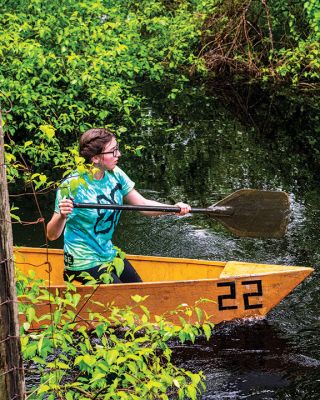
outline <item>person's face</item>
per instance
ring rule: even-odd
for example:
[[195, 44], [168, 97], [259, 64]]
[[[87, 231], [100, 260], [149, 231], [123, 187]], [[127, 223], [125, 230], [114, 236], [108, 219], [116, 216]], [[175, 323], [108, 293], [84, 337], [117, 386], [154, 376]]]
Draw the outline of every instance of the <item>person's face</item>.
[[118, 162], [118, 160], [121, 155], [121, 153], [119, 149], [119, 146], [115, 138], [112, 138], [112, 140], [106, 144], [106, 145], [101, 153], [93, 158], [93, 162], [97, 164], [100, 168], [112, 171], [114, 169]]

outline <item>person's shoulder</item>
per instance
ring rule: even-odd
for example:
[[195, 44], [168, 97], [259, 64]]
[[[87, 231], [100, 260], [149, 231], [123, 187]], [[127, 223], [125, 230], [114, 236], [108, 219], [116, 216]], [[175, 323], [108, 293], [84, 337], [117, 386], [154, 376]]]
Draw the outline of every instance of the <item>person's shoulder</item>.
[[112, 172], [115, 176], [123, 176], [127, 175], [125, 173], [120, 167], [116, 166], [115, 167]]
[[120, 167], [116, 166], [112, 172], [116, 180], [121, 184], [123, 188], [127, 188], [125, 190], [126, 192], [128, 189], [128, 188], [132, 188], [134, 187], [134, 183], [130, 178]]

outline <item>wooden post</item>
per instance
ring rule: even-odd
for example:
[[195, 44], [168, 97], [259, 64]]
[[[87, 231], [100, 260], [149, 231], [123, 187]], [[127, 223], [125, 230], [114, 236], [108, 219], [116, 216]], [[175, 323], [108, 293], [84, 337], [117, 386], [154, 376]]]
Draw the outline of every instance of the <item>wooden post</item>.
[[23, 365], [21, 353], [21, 346], [19, 336], [19, 328], [17, 302], [13, 258], [13, 243], [8, 190], [4, 156], [4, 138], [2, 124], [2, 115], [0, 110], [0, 400], [22, 400], [26, 398]]

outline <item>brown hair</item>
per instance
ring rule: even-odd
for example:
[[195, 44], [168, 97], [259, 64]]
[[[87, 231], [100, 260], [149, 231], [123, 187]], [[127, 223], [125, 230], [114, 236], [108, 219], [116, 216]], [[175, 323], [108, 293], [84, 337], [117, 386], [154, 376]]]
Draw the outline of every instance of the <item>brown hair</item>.
[[104, 149], [105, 145], [112, 140], [115, 135], [111, 132], [104, 128], [92, 128], [87, 131], [80, 136], [79, 149], [79, 154], [85, 158], [86, 162], [91, 162], [91, 158], [96, 155], [100, 154]]

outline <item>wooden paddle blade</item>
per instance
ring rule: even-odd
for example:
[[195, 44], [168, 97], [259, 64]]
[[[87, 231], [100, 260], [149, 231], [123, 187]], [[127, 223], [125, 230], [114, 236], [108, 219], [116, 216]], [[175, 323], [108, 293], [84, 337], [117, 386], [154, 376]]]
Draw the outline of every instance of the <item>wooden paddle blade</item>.
[[210, 207], [213, 211], [215, 207], [229, 207], [233, 209], [232, 215], [215, 215], [214, 218], [220, 222], [236, 235], [246, 237], [262, 237], [281, 238], [286, 232], [289, 218], [290, 208], [289, 196], [285, 192], [275, 191], [267, 191], [251, 189], [242, 189], [237, 191]]

